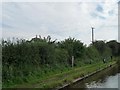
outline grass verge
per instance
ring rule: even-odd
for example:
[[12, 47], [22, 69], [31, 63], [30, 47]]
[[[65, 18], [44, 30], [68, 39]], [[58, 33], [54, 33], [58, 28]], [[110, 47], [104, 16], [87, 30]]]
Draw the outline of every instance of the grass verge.
[[81, 67], [77, 67], [71, 68], [71, 70], [66, 71], [50, 76], [47, 77], [41, 80], [39, 79], [34, 82], [29, 82], [23, 85], [17, 85], [12, 87], [15, 88], [57, 88], [63, 86], [63, 85], [73, 83], [74, 80], [78, 78], [83, 77], [86, 75], [91, 73], [97, 70], [105, 68], [105, 67], [116, 63], [117, 62], [114, 61], [106, 63], [100, 62], [93, 64], [86, 65]]

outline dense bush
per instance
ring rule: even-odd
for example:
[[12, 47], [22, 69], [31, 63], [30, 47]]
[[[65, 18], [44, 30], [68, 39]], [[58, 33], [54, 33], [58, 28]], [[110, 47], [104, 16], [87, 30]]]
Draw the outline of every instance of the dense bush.
[[[9, 83], [20, 83], [29, 81], [27, 79], [27, 78], [33, 76], [39, 76], [39, 78], [41, 78], [46, 75], [48, 75], [51, 73], [57, 73], [57, 72], [66, 70], [68, 67], [68, 70], [71, 66], [71, 59], [73, 55], [74, 57], [74, 65], [76, 66], [80, 66], [85, 64], [89, 64], [100, 61], [103, 58], [108, 58], [112, 56], [112, 55], [115, 56], [119, 55], [120, 52], [116, 50], [119, 49], [120, 51], [120, 45], [118, 42], [107, 42], [107, 44], [103, 41], [97, 41], [87, 47], [80, 41], [73, 38], [69, 38], [64, 40], [65, 41], [57, 42], [55, 41], [57, 40], [52, 41], [50, 36], [49, 35], [46, 39], [44, 36], [43, 40], [41, 37], [37, 38], [37, 37], [30, 40], [19, 39], [7, 40], [2, 40], [2, 65], [3, 63], [2, 70], [2, 75], [3, 85]], [[115, 48], [116, 48], [118, 49], [114, 49]]]
[[94, 47], [96, 46], [92, 46], [92, 45], [86, 48], [86, 57], [92, 61], [100, 60], [100, 56], [98, 50]]

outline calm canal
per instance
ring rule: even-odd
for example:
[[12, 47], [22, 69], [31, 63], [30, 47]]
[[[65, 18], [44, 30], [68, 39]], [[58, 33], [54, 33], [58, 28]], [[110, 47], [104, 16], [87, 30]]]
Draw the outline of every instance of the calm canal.
[[119, 90], [115, 88], [119, 88], [120, 84], [119, 82], [118, 84], [120, 77], [120, 70], [119, 70], [117, 65], [115, 66], [113, 66], [100, 72], [81, 81], [79, 81], [75, 83], [68, 87], [67, 87], [63, 89], [74, 88], [82, 88], [78, 90], [89, 90], [91, 88], [99, 88], [97, 89], [105, 88], [103, 89], [108, 88], [108, 89], [112, 88], [112, 90]]

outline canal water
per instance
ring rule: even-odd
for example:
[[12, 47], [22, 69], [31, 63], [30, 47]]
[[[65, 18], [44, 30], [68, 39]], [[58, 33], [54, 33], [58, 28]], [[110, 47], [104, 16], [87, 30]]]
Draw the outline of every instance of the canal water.
[[105, 88], [103, 89], [107, 88], [109, 90], [111, 87], [112, 89], [113, 90], [118, 90], [118, 89], [120, 85], [120, 83], [118, 83], [120, 78], [120, 70], [119, 70], [117, 65], [115, 66], [113, 66], [104, 70], [100, 72], [99, 72], [96, 74], [85, 79], [81, 81], [79, 81], [65, 88], [65, 89], [74, 88], [82, 88], [78, 90], [89, 90], [91, 87], [92, 89], [93, 90], [93, 88], [96, 90], [95, 88], [101, 89]]

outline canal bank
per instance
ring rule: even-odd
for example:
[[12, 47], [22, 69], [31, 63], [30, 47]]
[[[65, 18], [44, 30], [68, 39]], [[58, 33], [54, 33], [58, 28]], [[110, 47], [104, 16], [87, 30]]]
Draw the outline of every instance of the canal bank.
[[[115, 63], [111, 64], [110, 64], [102, 68], [100, 68], [82, 77], [76, 79], [71, 82], [71, 83], [63, 85], [61, 88], [60, 86], [58, 90], [66, 90], [70, 88], [82, 88], [83, 89], [88, 87], [83, 87], [84, 85], [83, 86], [79, 85], [80, 86], [74, 86], [78, 83], [81, 82], [83, 82], [85, 80], [91, 78], [89, 77], [94, 77], [95, 79], [96, 75], [99, 75], [97, 74], [105, 71], [106, 73], [106, 70], [110, 70], [117, 66], [117, 64]], [[88, 88], [90, 88], [89, 86]], [[87, 90], [86, 88], [85, 90]], [[83, 83], [81, 83], [81, 84], [82, 84]]]
[[99, 90], [99, 88], [103, 90], [105, 89], [106, 90], [118, 90], [119, 83], [117, 82], [119, 82], [118, 79], [119, 81], [120, 70], [119, 70], [117, 65], [114, 66], [109, 68], [108, 68], [104, 70], [93, 75], [89, 77], [84, 79], [84, 80], [76, 82], [76, 83], [69, 85], [71, 86], [66, 87], [66, 89], [73, 88], [80, 88], [80, 90], [81, 90], [82, 87], [82, 90], [89, 90], [89, 88], [98, 88]]
[[73, 83], [73, 81], [76, 82], [74, 81], [80, 78], [85, 77], [85, 76], [90, 74], [94, 72], [95, 74], [95, 71], [105, 68], [108, 68], [106, 67], [112, 65], [116, 63], [116, 61], [112, 61], [107, 63], [100, 62], [89, 64], [79, 67], [75, 67], [71, 68], [71, 70], [63, 72], [47, 77], [45, 78], [47, 79], [39, 80], [35, 81], [37, 82], [32, 83], [28, 83], [20, 85], [17, 85], [11, 88], [29, 88], [27, 87], [32, 88], [48, 88], [61, 89], [59, 88], [64, 87]]

